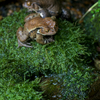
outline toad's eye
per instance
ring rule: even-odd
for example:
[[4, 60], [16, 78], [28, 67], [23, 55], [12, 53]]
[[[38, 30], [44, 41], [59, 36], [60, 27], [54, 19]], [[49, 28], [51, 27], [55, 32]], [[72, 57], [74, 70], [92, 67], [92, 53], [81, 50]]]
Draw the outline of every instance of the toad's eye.
[[30, 6], [32, 4], [29, 2], [27, 2], [27, 5]]

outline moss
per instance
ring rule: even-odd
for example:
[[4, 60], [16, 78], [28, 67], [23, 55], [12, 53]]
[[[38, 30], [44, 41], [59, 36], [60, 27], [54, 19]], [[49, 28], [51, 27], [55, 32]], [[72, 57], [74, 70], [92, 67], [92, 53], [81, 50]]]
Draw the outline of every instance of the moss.
[[90, 84], [92, 84], [94, 80], [92, 79], [94, 75], [93, 74], [90, 69], [92, 67], [85, 66], [87, 65], [83, 66], [80, 62], [79, 64], [81, 68], [73, 68], [73, 66], [68, 69], [67, 73], [57, 74], [52, 74], [46, 77], [46, 79], [44, 79], [42, 83], [44, 82], [44, 84], [42, 86], [42, 90], [44, 90], [45, 96], [46, 99], [55, 100], [55, 98], [59, 100], [66, 100], [66, 99], [70, 100], [74, 100], [76, 98], [78, 100], [86, 100], [84, 99], [88, 97], [88, 91], [90, 87]]
[[0, 84], [0, 88], [3, 88], [1, 89], [0, 90], [0, 99], [3, 100], [40, 100], [42, 97], [42, 92], [39, 92], [34, 89], [33, 88], [40, 85], [37, 84], [41, 81], [38, 79], [39, 78], [35, 79], [34, 81], [29, 82], [27, 81], [16, 84], [14, 84], [14, 81], [7, 81], [7, 84], [6, 82], [5, 84], [6, 81], [2, 81], [2, 79], [0, 79], [1, 83]]
[[[72, 85], [77, 84], [75, 85], [81, 87], [81, 82], [78, 82], [78, 79], [82, 78], [83, 85], [87, 87], [86, 88], [85, 91], [83, 86], [81, 89], [83, 92], [81, 93], [85, 93], [88, 89], [87, 85], [90, 85], [93, 80], [92, 73], [92, 68], [86, 69], [88, 68], [82, 66], [87, 66], [86, 58], [85, 60], [84, 57], [85, 56], [89, 56], [90, 54], [91, 53], [87, 51], [87, 47], [84, 45], [86, 42], [85, 38], [86, 38], [79, 26], [77, 26], [67, 21], [63, 21], [60, 19], [58, 19], [58, 23], [59, 29], [56, 35], [54, 36], [55, 42], [45, 45], [38, 44], [36, 41], [31, 41], [33, 48], [24, 48], [26, 47], [17, 48], [18, 44], [17, 41], [16, 32], [18, 28], [19, 27], [24, 25], [24, 19], [27, 14], [25, 9], [24, 9], [17, 13], [16, 11], [12, 16], [7, 17], [0, 22], [0, 69], [0, 78], [2, 78], [4, 82], [14, 81], [14, 84], [18, 84], [21, 82], [22, 82], [20, 85], [26, 80], [35, 81], [33, 80], [37, 77], [41, 77], [41, 75], [57, 74], [70, 73], [65, 75], [67, 76], [69, 81], [68, 81], [69, 83], [71, 79], [73, 82], [71, 83]], [[77, 72], [77, 76], [71, 74], [75, 72]], [[69, 91], [70, 96], [73, 93], [74, 94], [75, 92], [70, 93], [72, 92]], [[84, 79], [85, 81], [86, 79], [87, 83], [83, 82]], [[80, 92], [80, 88], [76, 89]], [[25, 85], [29, 84], [30, 83], [25, 83]], [[85, 97], [86, 95], [85, 96], [81, 96], [81, 98]], [[80, 77], [80, 73], [82, 76], [84, 77]], [[64, 93], [66, 94], [67, 89]], [[29, 93], [32, 95], [34, 94]], [[90, 75], [90, 77], [87, 76]], [[10, 88], [11, 90], [13, 89], [11, 88]], [[15, 88], [17, 87], [12, 87]], [[77, 98], [79, 97], [78, 95]], [[74, 76], [74, 80], [73, 79]]]

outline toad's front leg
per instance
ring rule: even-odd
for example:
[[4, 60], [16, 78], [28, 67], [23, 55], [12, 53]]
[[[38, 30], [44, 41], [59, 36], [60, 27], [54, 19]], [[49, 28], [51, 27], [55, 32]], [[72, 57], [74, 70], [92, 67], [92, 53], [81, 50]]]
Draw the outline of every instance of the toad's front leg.
[[41, 44], [46, 44], [50, 43], [54, 41], [52, 38], [47, 39], [47, 38], [44, 39], [42, 34], [37, 33], [36, 36], [36, 41]]
[[23, 28], [21, 27], [19, 27], [16, 34], [17, 34], [18, 44], [18, 49], [20, 46], [29, 47], [33, 47], [26, 44], [28, 43], [24, 43], [27, 42], [28, 37], [29, 39], [29, 35], [27, 33], [26, 35], [24, 31], [23, 33]]

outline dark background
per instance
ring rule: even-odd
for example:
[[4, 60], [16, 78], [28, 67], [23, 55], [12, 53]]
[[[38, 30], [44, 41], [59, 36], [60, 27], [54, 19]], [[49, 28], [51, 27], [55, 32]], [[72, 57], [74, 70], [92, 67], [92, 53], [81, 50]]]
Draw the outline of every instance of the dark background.
[[[78, 19], [82, 17], [82, 16], [94, 3], [98, 1], [99, 0], [63, 0], [61, 1], [66, 2], [66, 8], [70, 10], [71, 14], [74, 19]], [[18, 10], [23, 9], [22, 4], [25, 0], [0, 0], [0, 20], [1, 20], [5, 17], [10, 15], [13, 14], [14, 11], [20, 11]]]

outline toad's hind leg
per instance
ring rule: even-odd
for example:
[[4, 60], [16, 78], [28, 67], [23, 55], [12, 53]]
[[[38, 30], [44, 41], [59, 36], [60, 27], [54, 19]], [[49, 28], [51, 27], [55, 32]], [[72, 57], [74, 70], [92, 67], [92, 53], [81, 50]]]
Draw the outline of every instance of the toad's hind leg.
[[32, 48], [32, 46], [27, 45], [23, 43], [18, 39], [18, 48], [21, 46], [28, 47]]
[[20, 28], [18, 29], [16, 34], [17, 34], [18, 43], [18, 47], [22, 46], [29, 47], [33, 47], [28, 45], [26, 44], [28, 43], [24, 44], [27, 40], [29, 37], [27, 33], [26, 35], [23, 31], [23, 28], [22, 27], [18, 27]]

